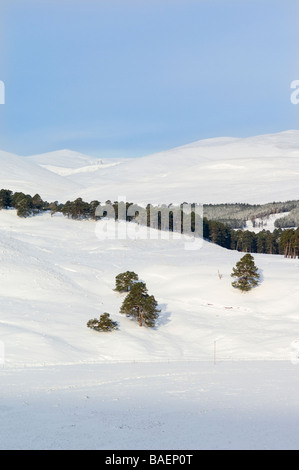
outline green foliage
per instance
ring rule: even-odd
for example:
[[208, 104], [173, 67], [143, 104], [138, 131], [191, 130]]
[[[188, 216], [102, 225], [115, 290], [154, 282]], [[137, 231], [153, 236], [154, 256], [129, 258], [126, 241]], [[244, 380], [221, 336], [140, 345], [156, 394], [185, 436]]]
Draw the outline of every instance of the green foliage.
[[81, 199], [83, 198], [78, 198], [74, 201], [67, 201], [64, 205], [62, 209], [62, 212], [65, 216], [70, 217], [73, 219], [77, 219], [79, 220], [84, 219], [89, 217], [90, 205], [86, 202]]
[[158, 308], [158, 304], [156, 300], [153, 295], [148, 294], [147, 288], [145, 283], [140, 281], [134, 283], [131, 287], [129, 292], [124, 300], [119, 313], [125, 314], [126, 316], [134, 318], [138, 322], [140, 326], [154, 327], [160, 312]]
[[249, 291], [254, 287], [258, 285], [259, 280], [260, 276], [258, 272], [258, 268], [255, 265], [253, 256], [250, 254], [245, 254], [236, 264], [236, 266], [233, 270], [231, 276], [237, 278], [233, 283], [232, 281], [232, 286], [239, 289], [243, 292]]
[[27, 195], [22, 192], [17, 192], [12, 195], [11, 202], [13, 208], [14, 206], [16, 210], [17, 208], [17, 215], [20, 217], [27, 217], [31, 215], [33, 207], [32, 201], [32, 197], [29, 195]]
[[296, 230], [292, 229], [287, 229], [282, 232], [279, 242], [280, 248], [284, 253], [284, 257], [295, 258], [299, 256], [299, 229]]
[[135, 281], [138, 281], [138, 276], [135, 272], [131, 271], [126, 271], [126, 272], [118, 274], [116, 277], [115, 283], [116, 281], [115, 291], [117, 291], [121, 293], [125, 292], [129, 292], [132, 286]]
[[0, 209], [6, 209], [10, 206], [11, 206], [12, 191], [3, 189], [1, 189], [0, 192]]
[[44, 208], [44, 203], [42, 199], [39, 194], [35, 194], [35, 197], [34, 195], [31, 201], [32, 205], [32, 207], [33, 211], [37, 213], [43, 210]]
[[97, 331], [104, 332], [109, 332], [114, 330], [118, 328], [118, 323], [112, 320], [110, 317], [109, 313], [106, 312], [101, 315], [99, 319], [92, 319], [87, 322], [87, 327], [88, 327]]

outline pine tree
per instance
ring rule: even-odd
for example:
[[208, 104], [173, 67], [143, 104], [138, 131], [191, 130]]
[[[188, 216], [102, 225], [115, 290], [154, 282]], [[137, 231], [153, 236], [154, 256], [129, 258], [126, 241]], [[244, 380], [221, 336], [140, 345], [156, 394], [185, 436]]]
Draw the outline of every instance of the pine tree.
[[17, 215], [20, 217], [27, 217], [31, 215], [32, 211], [32, 197], [21, 192], [16, 192], [12, 197], [12, 201], [11, 199], [12, 206], [16, 208], [17, 210]]
[[87, 322], [87, 327], [88, 327], [97, 331], [108, 332], [117, 329], [118, 325], [118, 323], [112, 320], [109, 313], [105, 312], [100, 317], [100, 319], [92, 319]]
[[160, 312], [158, 309], [158, 304], [156, 300], [153, 295], [148, 295], [147, 287], [144, 282], [136, 282], [132, 285], [128, 294], [124, 300], [119, 313], [126, 314], [126, 316], [135, 318], [139, 324], [141, 326], [145, 325], [149, 327], [154, 327], [157, 319]]
[[12, 195], [12, 191], [3, 189], [1, 189], [0, 192], [0, 209], [7, 209], [11, 204]]
[[120, 274], [116, 276], [116, 281], [115, 291], [122, 293], [125, 292], [129, 292], [132, 286], [135, 281], [138, 281], [138, 276], [135, 272], [131, 271], [127, 271], [125, 272]]
[[253, 256], [250, 254], [246, 254], [236, 263], [236, 267], [233, 268], [233, 272], [230, 276], [238, 278], [233, 282], [232, 281], [232, 286], [239, 289], [243, 292], [248, 291], [252, 288], [258, 285], [259, 280], [260, 276], [258, 272], [258, 268], [255, 265]]
[[39, 194], [35, 194], [32, 199], [32, 207], [34, 211], [35, 212], [37, 213], [41, 211], [43, 207], [44, 203]]

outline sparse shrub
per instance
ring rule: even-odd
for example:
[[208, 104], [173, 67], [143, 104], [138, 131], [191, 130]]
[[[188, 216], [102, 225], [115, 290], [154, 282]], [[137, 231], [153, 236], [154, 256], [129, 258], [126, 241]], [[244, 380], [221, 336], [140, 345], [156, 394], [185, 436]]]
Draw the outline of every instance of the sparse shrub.
[[118, 328], [118, 323], [112, 320], [109, 313], [106, 312], [101, 315], [99, 319], [92, 319], [87, 322], [87, 327], [88, 327], [97, 331], [103, 332], [107, 332], [112, 331]]

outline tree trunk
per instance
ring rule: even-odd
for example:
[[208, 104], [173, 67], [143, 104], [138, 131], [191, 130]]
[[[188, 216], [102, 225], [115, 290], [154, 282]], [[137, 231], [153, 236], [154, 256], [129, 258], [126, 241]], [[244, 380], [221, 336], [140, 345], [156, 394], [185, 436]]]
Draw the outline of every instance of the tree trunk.
[[139, 325], [141, 328], [143, 324], [143, 322], [142, 308], [139, 304], [138, 306], [139, 313], [138, 317]]

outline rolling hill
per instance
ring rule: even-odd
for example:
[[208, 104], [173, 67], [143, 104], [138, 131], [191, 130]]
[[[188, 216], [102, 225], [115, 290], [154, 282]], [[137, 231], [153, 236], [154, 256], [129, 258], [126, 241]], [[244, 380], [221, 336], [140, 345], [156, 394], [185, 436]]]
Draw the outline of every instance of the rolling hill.
[[299, 130], [290, 130], [284, 132], [244, 138], [222, 138], [206, 139], [159, 153], [138, 158], [114, 160], [107, 159], [101, 160], [68, 150], [57, 151], [20, 159], [16, 155], [11, 159], [2, 157], [1, 164], [4, 172], [0, 180], [2, 185], [6, 182], [14, 188], [39, 188], [42, 197], [63, 202], [68, 199], [73, 199], [79, 196], [90, 202], [95, 199], [100, 201], [117, 200], [121, 196], [125, 196], [128, 201], [144, 204], [151, 203], [159, 204], [166, 203], [196, 202], [205, 204], [230, 202], [261, 203], [298, 199], [299, 169]]
[[[186, 250], [189, 239], [160, 238], [155, 230], [141, 227], [133, 234], [131, 224], [119, 223], [128, 236], [116, 239], [114, 221], [72, 220], [57, 214], [42, 213], [28, 218], [17, 217], [15, 210], [0, 210], [0, 334], [1, 416], [0, 449], [239, 449], [298, 449], [298, 400], [299, 322], [298, 259], [287, 259], [279, 255], [254, 254], [261, 277], [261, 284], [245, 295], [231, 287], [231, 271], [242, 254], [204, 241], [198, 250]], [[209, 139], [137, 159], [101, 161], [73, 151], [65, 150], [29, 157], [0, 152], [0, 187], [32, 194], [39, 193], [44, 199], [63, 201], [81, 196], [86, 199], [114, 200], [123, 195], [134, 202], [267, 202], [275, 200], [298, 199], [299, 167], [299, 130], [244, 139], [229, 138]], [[143, 327], [118, 312], [124, 297], [114, 291], [115, 275], [127, 270], [135, 271], [157, 300], [161, 311], [156, 327], [152, 329]], [[87, 328], [87, 321], [98, 316], [107, 311], [120, 328], [112, 333], [99, 333]]]

